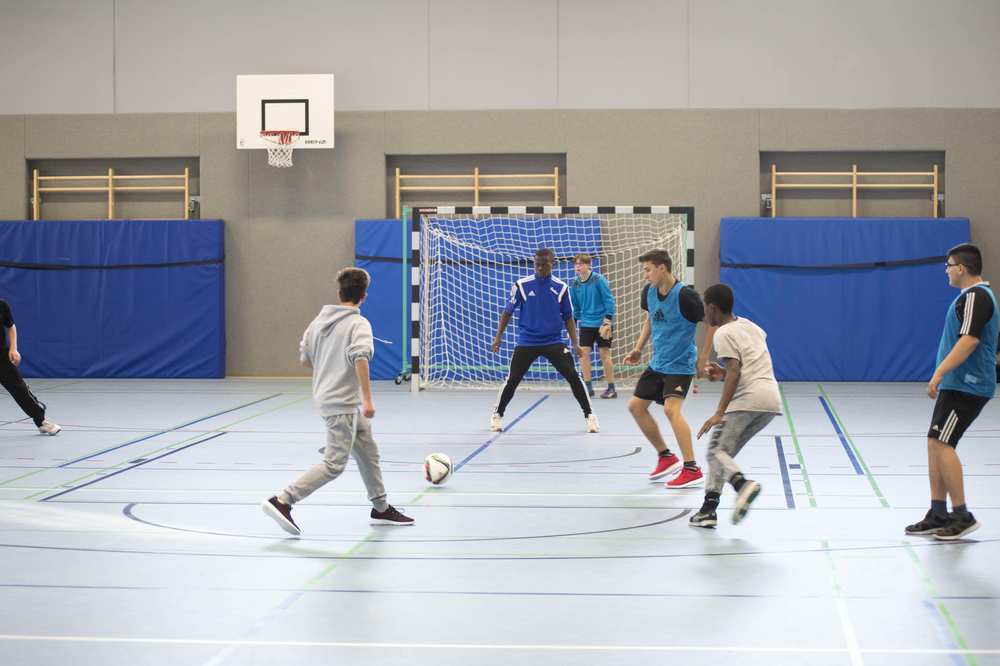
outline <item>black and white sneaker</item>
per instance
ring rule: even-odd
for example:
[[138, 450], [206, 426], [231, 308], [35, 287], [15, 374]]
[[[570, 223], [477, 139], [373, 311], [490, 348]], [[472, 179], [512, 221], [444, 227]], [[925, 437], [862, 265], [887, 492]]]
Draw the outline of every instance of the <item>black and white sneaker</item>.
[[269, 516], [285, 531], [293, 535], [298, 535], [301, 533], [300, 529], [294, 521], [291, 515], [291, 506], [278, 500], [276, 496], [273, 496], [266, 501], [262, 503], [261, 507], [264, 513]]
[[935, 539], [949, 541], [961, 539], [979, 528], [980, 524], [975, 518], [972, 513], [967, 512], [961, 516], [951, 513], [947, 524], [936, 531], [933, 535]]
[[949, 524], [949, 517], [936, 514], [929, 510], [924, 518], [918, 522], [905, 527], [905, 534], [912, 536], [921, 535], [932, 536], [941, 529]]
[[61, 426], [49, 420], [45, 419], [41, 424], [37, 426], [40, 433], [45, 435], [54, 436], [61, 432]]
[[743, 484], [740, 489], [736, 498], [732, 515], [732, 523], [737, 524], [743, 520], [748, 512], [752, 503], [761, 492], [761, 486], [758, 482], [748, 479]]
[[370, 515], [372, 525], [385, 525], [406, 526], [414, 524], [414, 519], [403, 514], [390, 504], [384, 512], [378, 512], [373, 508]]
[[717, 515], [714, 509], [703, 507], [689, 519], [689, 525], [693, 527], [710, 528], [714, 528], [718, 522]]

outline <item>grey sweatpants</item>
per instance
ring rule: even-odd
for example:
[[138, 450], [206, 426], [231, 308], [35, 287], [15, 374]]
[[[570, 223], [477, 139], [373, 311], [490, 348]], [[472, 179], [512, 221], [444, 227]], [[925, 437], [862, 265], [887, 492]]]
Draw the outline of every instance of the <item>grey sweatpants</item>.
[[709, 476], [706, 491], [719, 493], [732, 476], [741, 471], [733, 459], [750, 440], [772, 421], [776, 414], [767, 412], [757, 412], [739, 411], [725, 414], [724, 421], [713, 429], [707, 452], [707, 458], [709, 465]]
[[323, 460], [311, 468], [278, 495], [279, 500], [290, 505], [299, 502], [340, 475], [346, 466], [349, 455], [353, 455], [367, 490], [369, 499], [377, 511], [385, 511], [388, 505], [380, 467], [380, 453], [373, 437], [370, 420], [360, 413], [324, 417], [328, 437]]

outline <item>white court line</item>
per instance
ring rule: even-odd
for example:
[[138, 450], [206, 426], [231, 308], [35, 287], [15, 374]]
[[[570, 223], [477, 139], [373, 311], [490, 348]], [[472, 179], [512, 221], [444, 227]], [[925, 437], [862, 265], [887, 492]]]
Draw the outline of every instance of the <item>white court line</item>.
[[[780, 646], [680, 646], [640, 645], [476, 644], [394, 643], [335, 641], [285, 641], [263, 640], [197, 639], [144, 638], [134, 637], [25, 635], [0, 634], [0, 640], [66, 642], [127, 643], [169, 645], [235, 645], [251, 647], [298, 647], [457, 650], [567, 651], [668, 652], [692, 652], [696, 653], [729, 652], [819, 654], [843, 654], [851, 652], [849, 648], [798, 647]], [[1000, 655], [1000, 649], [951, 649], [861, 648], [859, 652], [870, 654], [905, 655]]]
[[863, 666], [864, 662], [862, 656], [862, 651], [858, 643], [853, 623], [850, 618], [845, 600], [840, 595], [838, 590], [837, 603], [837, 608], [841, 623], [843, 632], [847, 646], [847, 650], [850, 655], [852, 666]]

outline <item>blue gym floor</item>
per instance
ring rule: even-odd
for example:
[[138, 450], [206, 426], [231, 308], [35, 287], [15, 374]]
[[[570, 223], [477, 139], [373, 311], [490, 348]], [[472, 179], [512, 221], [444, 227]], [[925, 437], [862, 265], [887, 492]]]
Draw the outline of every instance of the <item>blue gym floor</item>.
[[[456, 665], [561, 664], [1000, 664], [1000, 402], [989, 405], [958, 447], [965, 465], [968, 503], [984, 527], [961, 543], [903, 537], [903, 526], [922, 517], [928, 503], [925, 437], [932, 405], [921, 384], [783, 384], [789, 409], [747, 447], [736, 461], [765, 488], [744, 524], [729, 524], [732, 490], [725, 492], [717, 530], [691, 529], [686, 518], [701, 504], [702, 488], [670, 492], [645, 478], [655, 459], [626, 411], [626, 399], [594, 402], [603, 432], [590, 436], [570, 394], [521, 391], [508, 409], [505, 433], [487, 432], [493, 392], [425, 392], [416, 396], [391, 385], [377, 387], [375, 427], [391, 501], [417, 519], [414, 528], [370, 527], [363, 486], [354, 467], [294, 509], [303, 536], [289, 539], [257, 506], [317, 460], [325, 438], [305, 380], [229, 380], [214, 381], [29, 381], [64, 430], [58, 437], [40, 436], [5, 394], [0, 402], [0, 663], [97, 665], [428, 664]], [[429, 487], [420, 473], [423, 456], [436, 450], [465, 463], [445, 487]], [[695, 431], [715, 407], [717, 384], [688, 399], [684, 412]], [[707, 438], [695, 444], [701, 463]]]

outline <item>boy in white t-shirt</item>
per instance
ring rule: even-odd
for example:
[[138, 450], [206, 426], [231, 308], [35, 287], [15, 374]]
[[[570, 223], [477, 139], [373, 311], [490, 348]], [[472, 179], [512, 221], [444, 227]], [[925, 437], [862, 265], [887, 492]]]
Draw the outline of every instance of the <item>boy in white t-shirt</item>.
[[716, 512], [724, 484], [728, 481], [737, 493], [732, 519], [734, 525], [742, 520], [762, 488], [758, 482], [745, 478], [733, 459], [747, 443], [781, 413], [781, 399], [766, 341], [766, 332], [747, 319], [733, 316], [734, 295], [731, 288], [723, 283], [707, 288], [703, 296], [706, 323], [716, 328], [713, 345], [721, 365], [714, 363], [705, 369], [711, 381], [725, 380], [717, 410], [704, 424], [698, 433], [698, 437], [713, 429], [707, 453], [709, 476], [703, 506], [689, 521], [692, 526], [709, 528], [718, 524]]

